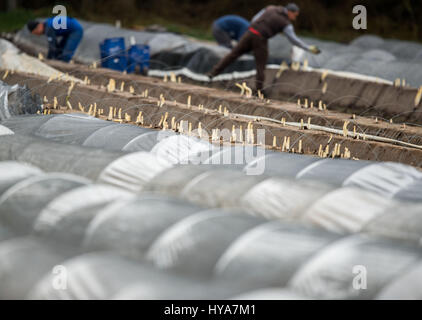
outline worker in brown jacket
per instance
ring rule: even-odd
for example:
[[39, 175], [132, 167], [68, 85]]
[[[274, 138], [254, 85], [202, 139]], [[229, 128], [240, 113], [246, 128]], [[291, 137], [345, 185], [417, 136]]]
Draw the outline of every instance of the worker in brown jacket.
[[320, 50], [315, 46], [309, 46], [302, 41], [296, 36], [291, 22], [296, 20], [299, 13], [299, 8], [295, 3], [291, 3], [284, 7], [280, 6], [269, 6], [260, 11], [254, 18], [247, 32], [242, 37], [236, 47], [220, 61], [207, 76], [211, 79], [221, 73], [226, 67], [236, 60], [239, 56], [252, 50], [254, 55], [257, 69], [256, 82], [256, 90], [263, 91], [263, 86], [265, 78], [265, 68], [268, 57], [268, 39], [276, 35], [277, 33], [282, 32], [286, 35], [290, 42], [314, 54], [319, 54]]

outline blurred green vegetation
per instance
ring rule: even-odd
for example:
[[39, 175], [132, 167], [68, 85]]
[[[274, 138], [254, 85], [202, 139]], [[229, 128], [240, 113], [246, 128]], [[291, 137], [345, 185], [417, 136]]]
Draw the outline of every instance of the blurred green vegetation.
[[[171, 32], [182, 34], [195, 38], [205, 40], [213, 40], [212, 34], [209, 28], [191, 26], [182, 24], [176, 21], [170, 21], [159, 16], [147, 15], [144, 17], [134, 19], [129, 23], [123, 22], [125, 28], [141, 29], [151, 25], [159, 25]], [[0, 32], [12, 32], [20, 29], [29, 21], [38, 18], [47, 17], [51, 15], [51, 7], [47, 7], [36, 10], [18, 9], [10, 12], [0, 11]], [[92, 21], [103, 22], [114, 24], [117, 19], [116, 18], [94, 14], [77, 14], [72, 8], [69, 14], [78, 17]]]
[[28, 10], [16, 10], [12, 12], [0, 12], [0, 31], [9, 32], [13, 31], [20, 28], [29, 20], [34, 18], [33, 12]]
[[10, 12], [0, 11], [0, 32], [12, 32], [20, 29], [30, 20], [40, 17], [45, 17], [51, 15], [51, 8], [46, 7], [46, 8], [37, 9], [37, 10], [22, 9], [18, 9]]

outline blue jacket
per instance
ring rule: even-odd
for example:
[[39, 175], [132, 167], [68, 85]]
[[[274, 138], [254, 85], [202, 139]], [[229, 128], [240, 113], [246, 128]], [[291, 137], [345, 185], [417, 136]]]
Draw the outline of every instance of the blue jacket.
[[250, 22], [247, 20], [237, 15], [227, 15], [222, 17], [221, 17], [214, 22], [215, 24], [223, 30], [230, 34], [231, 38], [238, 41], [242, 36], [248, 29]]
[[74, 32], [79, 32], [83, 30], [82, 26], [81, 25], [75, 18], [67, 17], [66, 25], [67, 29], [55, 29], [53, 23], [54, 23], [54, 19], [58, 19], [58, 23], [59, 23], [63, 22], [59, 19], [63, 19], [61, 18], [55, 17], [51, 17], [45, 21], [46, 30], [46, 34], [48, 30], [49, 31], [53, 32], [57, 36], [62, 36], [67, 35]]
[[[45, 20], [45, 34], [46, 34], [49, 46], [48, 55], [48, 59], [58, 59], [62, 60], [63, 50], [69, 47], [66, 51], [66, 60], [69, 60], [73, 54], [83, 35], [83, 28], [79, 22], [75, 18], [67, 17], [66, 25], [66, 29], [54, 28], [54, 22], [57, 17], [53, 17]], [[62, 41], [58, 41], [57, 37], [63, 37]], [[60, 19], [57, 23], [61, 23]], [[70, 58], [68, 59], [68, 55]]]

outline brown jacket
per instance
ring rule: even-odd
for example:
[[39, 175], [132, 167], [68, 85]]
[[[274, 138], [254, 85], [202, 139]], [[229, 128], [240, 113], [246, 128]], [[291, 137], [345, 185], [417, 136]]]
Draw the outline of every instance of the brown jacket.
[[291, 23], [284, 11], [282, 6], [268, 6], [265, 10], [263, 14], [255, 21], [251, 25], [251, 27], [259, 32], [264, 38], [268, 39], [272, 37], [278, 33], [283, 31], [285, 27]]

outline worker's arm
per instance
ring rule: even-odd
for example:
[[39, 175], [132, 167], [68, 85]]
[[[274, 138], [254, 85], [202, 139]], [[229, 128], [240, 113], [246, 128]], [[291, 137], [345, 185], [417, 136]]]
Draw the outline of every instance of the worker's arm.
[[57, 43], [57, 39], [56, 34], [53, 28], [46, 26], [46, 33], [48, 44], [48, 53], [47, 58], [49, 59], [53, 59], [57, 58], [58, 52]]
[[290, 42], [294, 45], [303, 49], [310, 52], [311, 46], [308, 45], [300, 39], [296, 35], [292, 24], [288, 24], [284, 29], [283, 32]]

